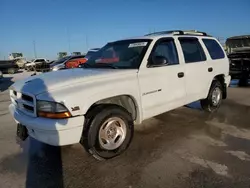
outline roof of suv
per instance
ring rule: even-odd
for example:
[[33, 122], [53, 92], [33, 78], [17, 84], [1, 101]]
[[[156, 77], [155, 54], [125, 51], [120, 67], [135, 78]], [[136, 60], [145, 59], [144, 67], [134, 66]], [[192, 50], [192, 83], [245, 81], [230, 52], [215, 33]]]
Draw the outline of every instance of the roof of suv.
[[147, 34], [143, 36], [135, 37], [124, 39], [122, 40], [135, 39], [157, 39], [162, 37], [177, 36], [187, 36], [204, 37], [213, 37], [207, 34], [207, 33], [195, 30], [188, 30], [184, 31], [180, 30], [173, 30], [171, 31], [163, 31], [151, 33]]

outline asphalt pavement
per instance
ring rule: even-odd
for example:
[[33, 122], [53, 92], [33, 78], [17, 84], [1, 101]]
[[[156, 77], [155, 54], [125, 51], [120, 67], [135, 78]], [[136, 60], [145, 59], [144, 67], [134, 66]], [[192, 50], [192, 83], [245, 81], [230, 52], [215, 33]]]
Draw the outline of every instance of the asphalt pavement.
[[133, 141], [127, 151], [120, 156], [106, 161], [98, 161], [86, 153], [80, 144], [63, 147], [55, 147], [44, 144], [30, 138], [23, 142], [16, 138], [16, 125], [8, 111], [10, 100], [8, 94], [8, 87], [16, 80], [29, 76], [30, 73], [19, 73], [13, 76], [9, 75], [5, 76], [5, 82], [0, 84], [0, 188], [17, 188], [21, 187], [42, 188], [59, 187], [86, 188], [90, 187], [97, 188], [108, 188], [112, 187], [121, 188], [236, 188], [250, 188], [250, 87], [240, 88], [233, 82], [228, 91], [228, 97], [217, 112], [213, 114], [207, 114], [201, 110], [199, 102], [169, 112], [147, 120], [140, 125], [136, 125], [136, 129]]

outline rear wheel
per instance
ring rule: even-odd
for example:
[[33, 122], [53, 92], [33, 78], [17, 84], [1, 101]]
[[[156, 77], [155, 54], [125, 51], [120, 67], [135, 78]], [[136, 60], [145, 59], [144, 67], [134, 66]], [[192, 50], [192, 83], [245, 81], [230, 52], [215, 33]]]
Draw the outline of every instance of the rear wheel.
[[91, 113], [86, 116], [87, 120], [81, 141], [81, 143], [88, 152], [96, 158], [100, 160], [105, 159], [109, 159], [119, 155], [127, 149], [130, 144], [131, 140], [132, 140], [134, 127], [132, 118], [129, 112], [128, 112], [123, 108], [116, 105], [100, 105], [95, 108]]
[[208, 112], [213, 112], [217, 110], [220, 106], [222, 101], [223, 94], [222, 90], [223, 92], [222, 86], [220, 82], [216, 80], [215, 79], [212, 83], [209, 93], [207, 98], [200, 101], [201, 102], [201, 106], [203, 109], [204, 110]]

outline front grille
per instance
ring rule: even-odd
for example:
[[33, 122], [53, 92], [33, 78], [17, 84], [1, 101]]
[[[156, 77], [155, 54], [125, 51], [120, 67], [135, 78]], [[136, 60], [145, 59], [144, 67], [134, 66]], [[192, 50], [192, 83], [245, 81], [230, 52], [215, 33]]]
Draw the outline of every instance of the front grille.
[[36, 116], [36, 112], [35, 99], [32, 95], [21, 93], [17, 91], [13, 90], [10, 90], [10, 97], [12, 102], [16, 107], [17, 109], [21, 111], [27, 115], [35, 117]]
[[33, 102], [33, 98], [30, 96], [23, 94], [22, 95], [22, 99], [25, 100], [30, 101], [28, 102]]
[[28, 110], [34, 112], [34, 107], [28, 106], [30, 105], [23, 104], [23, 107]]

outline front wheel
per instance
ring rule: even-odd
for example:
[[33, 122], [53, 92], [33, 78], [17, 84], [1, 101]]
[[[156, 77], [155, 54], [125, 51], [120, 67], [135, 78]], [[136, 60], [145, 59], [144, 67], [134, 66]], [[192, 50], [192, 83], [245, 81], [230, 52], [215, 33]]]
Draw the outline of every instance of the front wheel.
[[217, 110], [220, 106], [222, 101], [223, 92], [221, 83], [219, 81], [215, 80], [212, 83], [208, 96], [206, 99], [203, 99], [199, 102], [201, 102], [201, 106], [203, 109], [204, 110], [208, 112], [213, 112]]
[[130, 113], [125, 109], [119, 106], [115, 105], [110, 105], [106, 106], [104, 105], [100, 105], [95, 108], [91, 113], [90, 117], [86, 116], [87, 120], [85, 124], [86, 128], [84, 129], [82, 138], [81, 143], [87, 151], [91, 154], [96, 158], [100, 160], [105, 159], [109, 159], [119, 155], [127, 149], [132, 139], [134, 129], [133, 120]]

